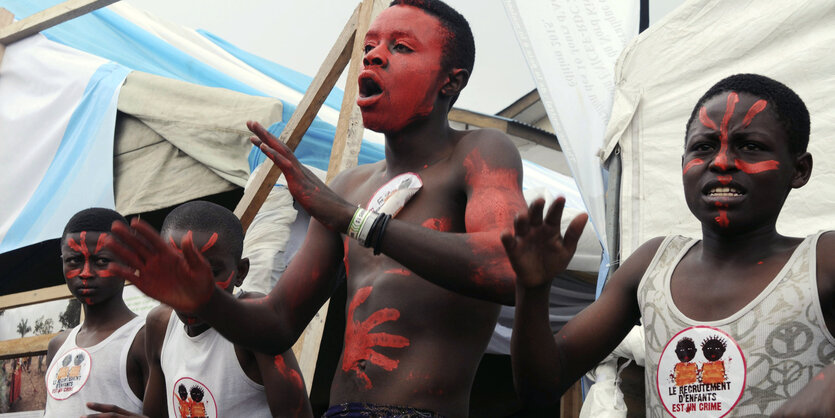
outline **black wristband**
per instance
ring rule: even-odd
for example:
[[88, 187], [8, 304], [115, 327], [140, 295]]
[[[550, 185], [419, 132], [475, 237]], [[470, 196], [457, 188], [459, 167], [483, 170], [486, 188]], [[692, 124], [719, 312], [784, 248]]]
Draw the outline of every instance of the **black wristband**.
[[380, 249], [381, 243], [387, 224], [391, 218], [391, 215], [384, 214], [379, 217], [382, 218], [379, 225], [378, 224], [379, 229], [375, 231], [375, 239], [373, 245], [373, 254], [378, 256], [381, 252]]

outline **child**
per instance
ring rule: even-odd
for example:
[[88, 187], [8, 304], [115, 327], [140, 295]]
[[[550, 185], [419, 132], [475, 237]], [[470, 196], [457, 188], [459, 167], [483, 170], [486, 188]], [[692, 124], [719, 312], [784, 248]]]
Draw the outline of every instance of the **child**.
[[[645, 329], [646, 366], [645, 371], [647, 416], [749, 416], [753, 415], [794, 416], [835, 416], [835, 337], [835, 260], [829, 256], [835, 248], [835, 234], [828, 232], [802, 238], [785, 237], [776, 232], [776, 221], [790, 190], [805, 185], [812, 171], [812, 157], [806, 150], [809, 134], [809, 115], [801, 99], [786, 86], [760, 75], [740, 74], [719, 81], [698, 101], [688, 122], [682, 164], [685, 199], [691, 211], [702, 224], [702, 240], [694, 240], [678, 236], [654, 239], [641, 246], [615, 273], [597, 301], [567, 324], [555, 337], [549, 332], [547, 310], [548, 283], [569, 261], [586, 217], [575, 218], [562, 239], [559, 232], [560, 206], [552, 207], [543, 222], [541, 201], [533, 204], [527, 214], [517, 217], [515, 236], [503, 235], [504, 245], [518, 276], [512, 353], [517, 391], [531, 403], [554, 403], [566, 387], [609, 354], [640, 317]], [[675, 371], [682, 361], [698, 363], [697, 382], [677, 386]]]
[[[229, 342], [208, 324], [196, 317], [180, 311], [172, 311], [171, 307], [161, 306], [148, 313], [147, 342], [150, 371], [148, 391], [145, 402], [144, 413], [149, 416], [196, 417], [254, 416], [310, 417], [312, 413], [305, 387], [294, 356], [290, 350], [277, 357], [256, 353]], [[229, 210], [213, 203], [196, 201], [184, 204], [176, 208], [165, 218], [161, 233], [172, 248], [181, 249], [187, 245], [195, 244], [207, 262], [217, 286], [230, 294], [243, 283], [249, 268], [249, 260], [241, 257], [243, 246], [243, 231], [239, 221]], [[243, 300], [264, 296], [251, 293], [241, 293], [236, 298]]]
[[[331, 385], [329, 417], [363, 413], [462, 417], [468, 414], [469, 396], [476, 369], [494, 328], [501, 303], [513, 304], [514, 275], [500, 242], [500, 232], [511, 227], [513, 214], [525, 207], [521, 189], [521, 158], [507, 136], [495, 130], [456, 131], [449, 126], [447, 114], [468, 80], [474, 61], [474, 42], [466, 20], [448, 5], [436, 0], [396, 0], [373, 21], [365, 38], [363, 69], [357, 79], [364, 127], [386, 134], [386, 160], [344, 171], [327, 186], [303, 168], [290, 150], [255, 122], [248, 126], [258, 137], [252, 139], [282, 170], [295, 199], [312, 217], [305, 241], [270, 295], [261, 304], [239, 302], [213, 286], [196, 251], [186, 250], [176, 272], [160, 267], [173, 258], [148, 226], [136, 222], [135, 233], [116, 225], [114, 250], [127, 255], [142, 248], [142, 242], [155, 243], [142, 257], [132, 257], [113, 271], [126, 277], [138, 269], [141, 275], [134, 281], [152, 297], [196, 314], [232, 341], [264, 352], [277, 353], [288, 349], [337, 286], [341, 266], [347, 273], [347, 306], [331, 308], [346, 310], [346, 324], [342, 357]], [[189, 281], [168, 280], [176, 274]]]
[[148, 373], [144, 344], [144, 321], [127, 308], [122, 298], [124, 280], [111, 274], [107, 268], [115, 255], [102, 245], [114, 222], [127, 223], [123, 216], [112, 210], [100, 208], [91, 208], [78, 212], [68, 222], [62, 235], [61, 246], [63, 273], [70, 291], [82, 304], [85, 321], [71, 330], [64, 331], [49, 341], [47, 359], [49, 367], [45, 377], [47, 392], [46, 417], [80, 416], [86, 412], [85, 403], [89, 401], [104, 401], [118, 403], [131, 412], [140, 412]]

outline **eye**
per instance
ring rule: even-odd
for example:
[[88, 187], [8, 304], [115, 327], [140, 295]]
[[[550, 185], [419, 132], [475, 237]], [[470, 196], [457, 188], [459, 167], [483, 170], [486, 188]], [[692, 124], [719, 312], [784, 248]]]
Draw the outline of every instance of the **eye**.
[[410, 52], [413, 50], [407, 46], [406, 45], [401, 43], [396, 43], [393, 49], [396, 51], [401, 52]]
[[81, 257], [79, 256], [69, 256], [71, 257], [67, 257], [63, 258], [63, 263], [66, 265], [71, 266], [75, 266], [79, 265], [82, 261]]
[[366, 54], [373, 50], [374, 46], [369, 44], [366, 44], [364, 47], [364, 53]]
[[99, 258], [95, 258], [94, 263], [96, 266], [101, 267], [106, 267], [111, 261], [110, 259], [103, 257], [97, 257]]
[[744, 142], [740, 147], [740, 149], [748, 151], [755, 151], [764, 150], [764, 146], [763, 148], [760, 144], [753, 142]]
[[705, 152], [712, 151], [715, 147], [713, 143], [705, 141], [696, 141], [689, 146], [689, 151], [694, 152]]

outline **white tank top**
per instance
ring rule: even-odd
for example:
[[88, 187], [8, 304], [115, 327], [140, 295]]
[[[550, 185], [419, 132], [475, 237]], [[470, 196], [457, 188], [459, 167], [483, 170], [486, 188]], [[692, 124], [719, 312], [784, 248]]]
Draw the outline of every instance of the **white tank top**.
[[768, 416], [798, 392], [822, 369], [835, 360], [835, 340], [826, 327], [822, 313], [816, 279], [816, 248], [819, 234], [806, 238], [796, 249], [786, 264], [767, 287], [749, 304], [725, 319], [707, 322], [694, 321], [682, 314], [673, 303], [669, 285], [673, 271], [690, 248], [699, 241], [679, 236], [667, 237], [660, 247], [640, 283], [638, 295], [645, 335], [646, 362], [645, 373], [647, 417], [677, 417]]
[[47, 392], [47, 399], [44, 417], [58, 417], [79, 416], [96, 412], [85, 408], [85, 402], [95, 402], [115, 404], [131, 412], [141, 413], [143, 403], [133, 392], [129, 386], [126, 372], [128, 353], [136, 335], [144, 324], [144, 317], [136, 317], [119, 328], [106, 338], [94, 346], [82, 348], [76, 344], [76, 337], [81, 325], [72, 329], [66, 339], [53, 358], [45, 377]]
[[234, 345], [212, 328], [194, 337], [187, 336], [184, 325], [172, 311], [161, 351], [161, 366], [165, 379], [169, 417], [271, 417], [264, 388], [250, 379], [241, 368], [234, 349]]

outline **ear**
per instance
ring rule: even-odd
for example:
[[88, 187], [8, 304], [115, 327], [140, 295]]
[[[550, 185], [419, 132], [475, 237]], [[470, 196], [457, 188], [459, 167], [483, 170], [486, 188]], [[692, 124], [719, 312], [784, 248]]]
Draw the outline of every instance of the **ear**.
[[470, 73], [466, 69], [454, 68], [447, 73], [447, 82], [442, 86], [441, 91], [442, 94], [448, 97], [453, 97], [459, 94], [467, 84], [469, 79]]
[[239, 262], [237, 268], [237, 274], [235, 280], [234, 287], [240, 287], [242, 284], [249, 271], [250, 266], [250, 262], [248, 258], [242, 258]]
[[807, 152], [795, 157], [794, 167], [795, 165], [795, 173], [791, 183], [791, 188], [799, 188], [805, 185], [810, 178], [813, 166], [813, 159], [811, 154]]

